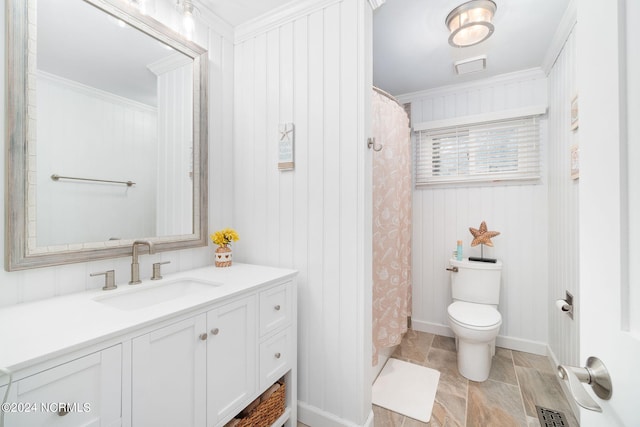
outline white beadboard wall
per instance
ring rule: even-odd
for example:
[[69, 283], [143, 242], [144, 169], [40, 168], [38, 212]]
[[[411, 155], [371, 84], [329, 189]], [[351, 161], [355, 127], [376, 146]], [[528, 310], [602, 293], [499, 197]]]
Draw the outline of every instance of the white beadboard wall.
[[[499, 307], [503, 320], [497, 344], [510, 348], [541, 354], [546, 354], [548, 305], [547, 290], [547, 268], [548, 260], [547, 237], [547, 181], [546, 177], [547, 119], [544, 115], [541, 121], [542, 179], [539, 184], [519, 185], [492, 185], [461, 187], [413, 189], [413, 302], [412, 325], [417, 329], [452, 336], [447, 319], [447, 307], [451, 301], [449, 272], [445, 270], [458, 240], [463, 240], [463, 257], [480, 256], [480, 246], [470, 248], [472, 238], [468, 227], [478, 228], [482, 221], [486, 221], [489, 229], [500, 231], [500, 235], [493, 239], [495, 248], [485, 247], [485, 255], [503, 260], [501, 298]], [[412, 124], [416, 123], [486, 113], [535, 105], [547, 105], [547, 80], [542, 70], [526, 70], [485, 80], [400, 96], [401, 102], [411, 102]]]
[[[579, 273], [578, 210], [579, 180], [573, 180], [570, 175], [570, 145], [578, 143], [578, 132], [570, 131], [570, 108], [573, 97], [577, 94], [576, 79], [576, 39], [574, 30], [569, 36], [548, 77], [549, 83], [549, 270], [549, 298], [547, 302], [549, 309], [549, 347], [558, 363], [579, 366], [579, 329], [578, 325], [579, 313]], [[555, 300], [565, 298], [565, 290], [573, 295], [576, 312], [573, 320], [555, 308]]]
[[[230, 184], [232, 161], [233, 58], [233, 29], [202, 6], [193, 41], [209, 49], [209, 151], [211, 160], [209, 164], [209, 230], [229, 225], [233, 217], [233, 204], [229, 202], [233, 196], [233, 188]], [[42, 299], [102, 287], [101, 277], [89, 277], [89, 273], [115, 269], [117, 283], [128, 282], [130, 272], [130, 257], [13, 272], [0, 271], [0, 307]], [[150, 277], [152, 262], [172, 261], [162, 269], [168, 273], [190, 269], [212, 264], [213, 259], [212, 248], [208, 247], [141, 256], [141, 277]], [[171, 2], [162, 0], [151, 1], [150, 15], [179, 32], [181, 21]], [[3, 29], [0, 33], [0, 52], [4, 57], [5, 41], [5, 9], [0, 7], [0, 20]], [[4, 179], [5, 173], [4, 149], [0, 154], [0, 174]], [[0, 104], [0, 115], [5, 116], [5, 101]], [[5, 198], [0, 198], [0, 210], [4, 211]], [[0, 76], [5, 79], [5, 68], [0, 66]], [[0, 232], [4, 237], [4, 220], [0, 226]], [[5, 87], [1, 84], [0, 92], [5, 98]], [[0, 248], [0, 256], [4, 257], [4, 244]], [[5, 124], [2, 119], [0, 126], [3, 135]]]
[[[316, 426], [363, 425], [371, 418], [370, 382], [371, 356], [371, 222], [370, 193], [371, 154], [366, 148], [365, 122], [369, 116], [371, 84], [369, 48], [371, 11], [367, 4], [359, 0], [302, 1], [290, 10], [260, 20], [238, 30], [235, 55], [236, 87], [234, 127], [234, 162], [235, 214], [233, 224], [242, 238], [234, 247], [234, 257], [241, 261], [298, 269], [299, 320], [298, 375], [299, 420], [307, 424]], [[278, 125], [289, 121], [295, 124], [295, 170], [278, 171]]]
[[[158, 167], [156, 158], [149, 158], [148, 153], [155, 149], [157, 138], [157, 110], [155, 106], [149, 106], [46, 73], [40, 73], [37, 82], [37, 110], [40, 114], [37, 121], [37, 241], [39, 247], [103, 241], [113, 238], [125, 239], [140, 236], [149, 236], [155, 234], [156, 172]], [[135, 186], [79, 182], [64, 180], [54, 181], [49, 177], [53, 174], [76, 177], [136, 182]], [[93, 219], [83, 227], [77, 226], [88, 218]], [[112, 210], [108, 215], [104, 214], [105, 203]]]
[[193, 131], [193, 115], [191, 107], [193, 103], [193, 66], [189, 64], [179, 66], [159, 74], [157, 78], [159, 124], [157, 142], [157, 159], [148, 159], [157, 162], [158, 166], [155, 178], [158, 186], [158, 195], [154, 212], [157, 212], [156, 235], [160, 236], [189, 234], [193, 232]]

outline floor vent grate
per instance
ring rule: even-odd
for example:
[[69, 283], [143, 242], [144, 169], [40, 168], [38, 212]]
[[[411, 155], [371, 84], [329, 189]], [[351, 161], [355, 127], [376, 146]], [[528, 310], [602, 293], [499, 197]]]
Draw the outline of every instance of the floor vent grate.
[[553, 410], [541, 407], [536, 405], [536, 408], [541, 427], [568, 427], [569, 425], [563, 413]]

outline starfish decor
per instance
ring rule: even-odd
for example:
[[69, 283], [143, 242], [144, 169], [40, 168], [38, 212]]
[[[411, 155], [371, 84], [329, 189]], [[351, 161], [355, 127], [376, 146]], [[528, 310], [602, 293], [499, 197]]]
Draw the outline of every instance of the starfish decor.
[[485, 258], [484, 256], [483, 249], [485, 244], [489, 246], [493, 247], [493, 243], [490, 239], [500, 234], [500, 232], [494, 231], [489, 231], [485, 221], [482, 221], [479, 229], [472, 228], [470, 227], [469, 229], [474, 238], [471, 244], [472, 247], [481, 244], [481, 254], [480, 258], [474, 257], [469, 257], [469, 261], [474, 261], [489, 262], [494, 263], [498, 260], [491, 258]]
[[485, 221], [482, 221], [479, 230], [471, 227], [469, 229], [474, 238], [471, 244], [472, 247], [481, 244], [493, 247], [493, 242], [492, 244], [491, 238], [496, 236], [500, 234], [500, 232], [494, 231], [488, 231], [488, 229]]

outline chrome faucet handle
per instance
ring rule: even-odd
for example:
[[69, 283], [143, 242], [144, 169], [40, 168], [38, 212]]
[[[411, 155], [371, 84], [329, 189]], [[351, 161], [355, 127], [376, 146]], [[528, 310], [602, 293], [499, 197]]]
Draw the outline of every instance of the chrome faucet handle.
[[158, 262], [153, 264], [153, 273], [151, 279], [152, 280], [157, 280], [162, 279], [161, 270], [161, 265], [169, 264], [170, 262], [171, 261], [166, 261], [164, 262]]
[[113, 270], [108, 270], [108, 271], [97, 273], [91, 273], [90, 276], [92, 277], [101, 275], [105, 275], [105, 284], [102, 289], [103, 290], [113, 290], [117, 288], [115, 284], [115, 271]]

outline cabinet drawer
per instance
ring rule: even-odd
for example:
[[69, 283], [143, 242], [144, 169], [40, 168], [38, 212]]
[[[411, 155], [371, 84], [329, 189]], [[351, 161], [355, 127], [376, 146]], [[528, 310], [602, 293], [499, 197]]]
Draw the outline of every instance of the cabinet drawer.
[[25, 378], [16, 382], [11, 388], [8, 401], [16, 405], [16, 412], [9, 410], [5, 415], [6, 426], [110, 426], [121, 425], [121, 346], [119, 345], [80, 358]]
[[263, 336], [268, 333], [276, 330], [288, 324], [291, 320], [292, 302], [291, 281], [261, 292], [260, 295], [260, 335]]
[[292, 340], [291, 334], [292, 334], [291, 328], [288, 328], [283, 331], [266, 340], [260, 344], [260, 385], [261, 389], [265, 389], [275, 382], [291, 368], [292, 352], [291, 344]]

